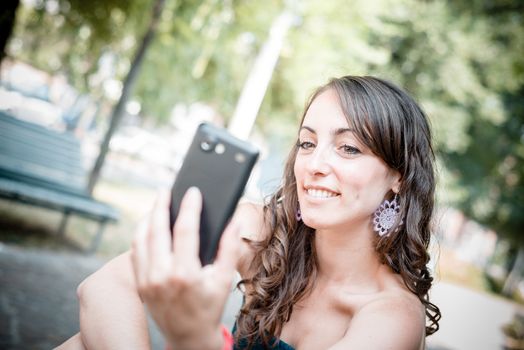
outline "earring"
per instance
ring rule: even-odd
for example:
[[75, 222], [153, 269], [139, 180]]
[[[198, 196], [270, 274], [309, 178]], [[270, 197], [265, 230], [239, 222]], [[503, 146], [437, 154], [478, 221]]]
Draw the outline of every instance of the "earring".
[[[400, 206], [398, 200], [398, 194], [396, 194], [392, 201], [385, 200], [375, 212], [373, 219], [373, 230], [381, 237], [390, 234], [389, 230], [399, 221], [400, 211]], [[401, 218], [395, 231], [399, 231], [398, 230], [403, 223]]]
[[300, 205], [298, 204], [295, 215], [297, 222], [300, 222], [302, 219], [300, 207]]

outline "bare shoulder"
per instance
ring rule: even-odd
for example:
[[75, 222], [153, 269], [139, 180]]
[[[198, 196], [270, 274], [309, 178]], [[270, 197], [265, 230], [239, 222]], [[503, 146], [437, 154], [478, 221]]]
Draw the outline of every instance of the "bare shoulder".
[[388, 291], [383, 294], [362, 307], [362, 309], [357, 313], [363, 317], [371, 316], [383, 319], [385, 321], [402, 321], [401, 324], [418, 325], [424, 325], [425, 319], [425, 313], [423, 305], [415, 295], [406, 291]]
[[366, 303], [354, 314], [344, 337], [334, 348], [394, 349], [410, 349], [417, 350], [421, 348], [425, 337], [425, 310], [419, 299], [411, 292], [398, 288], [384, 290]]
[[237, 207], [234, 215], [234, 219], [240, 227], [242, 237], [252, 240], [259, 240], [263, 237], [264, 227], [264, 223], [263, 216], [264, 216], [262, 204], [246, 201], [242, 201]]
[[233, 220], [236, 222], [239, 227], [242, 241], [241, 250], [241, 257], [238, 264], [237, 269], [241, 276], [245, 277], [248, 271], [249, 263], [252, 259], [254, 253], [249, 241], [259, 241], [263, 239], [267, 233], [267, 230], [264, 221], [263, 205], [246, 201], [242, 201], [238, 206], [235, 212]]

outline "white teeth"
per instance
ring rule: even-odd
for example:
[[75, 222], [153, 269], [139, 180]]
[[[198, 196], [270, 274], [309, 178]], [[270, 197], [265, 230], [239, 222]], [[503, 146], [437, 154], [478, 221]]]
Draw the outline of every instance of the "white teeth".
[[338, 194], [336, 193], [324, 190], [312, 189], [308, 189], [307, 192], [310, 196], [317, 198], [329, 198], [337, 196]]

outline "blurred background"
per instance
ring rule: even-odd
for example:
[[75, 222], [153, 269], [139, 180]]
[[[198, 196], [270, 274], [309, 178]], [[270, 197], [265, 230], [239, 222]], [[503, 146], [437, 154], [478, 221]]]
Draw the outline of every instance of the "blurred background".
[[[314, 88], [332, 77], [344, 75], [375, 75], [395, 82], [413, 94], [430, 116], [438, 165], [438, 187], [431, 266], [435, 275], [434, 302], [442, 308], [441, 330], [427, 339], [431, 349], [524, 349], [524, 1], [514, 0], [394, 0], [286, 0], [198, 0], [3, 0], [0, 15], [0, 111], [8, 124], [0, 124], [0, 181], [0, 228], [0, 347], [4, 349], [53, 348], [78, 330], [75, 285], [106, 261], [129, 248], [136, 223], [147, 213], [159, 189], [170, 187], [198, 123], [211, 121], [258, 145], [262, 154], [245, 193], [248, 199], [262, 201], [278, 184], [286, 154], [294, 142], [303, 105]], [[76, 190], [92, 212], [75, 211], [64, 180], [58, 189], [40, 178], [38, 173], [16, 165], [22, 157], [32, 157], [39, 149], [45, 156], [72, 147], [62, 143], [45, 150], [39, 145], [40, 136], [16, 136], [6, 125], [26, 128], [55, 139], [66, 137], [79, 147], [74, 156], [80, 165], [81, 183]], [[116, 215], [93, 214], [100, 205]], [[37, 197], [38, 188], [52, 191]], [[50, 204], [57, 192], [63, 198]], [[28, 148], [22, 156], [13, 151]], [[51, 162], [40, 166], [56, 168]], [[15, 145], [24, 138], [24, 146]]]

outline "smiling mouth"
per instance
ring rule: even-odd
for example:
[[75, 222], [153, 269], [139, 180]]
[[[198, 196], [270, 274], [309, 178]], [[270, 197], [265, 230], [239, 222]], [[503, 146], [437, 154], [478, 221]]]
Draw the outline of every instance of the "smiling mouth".
[[306, 189], [306, 193], [310, 196], [314, 198], [324, 199], [336, 197], [341, 195], [340, 194], [326, 190], [316, 189]]

